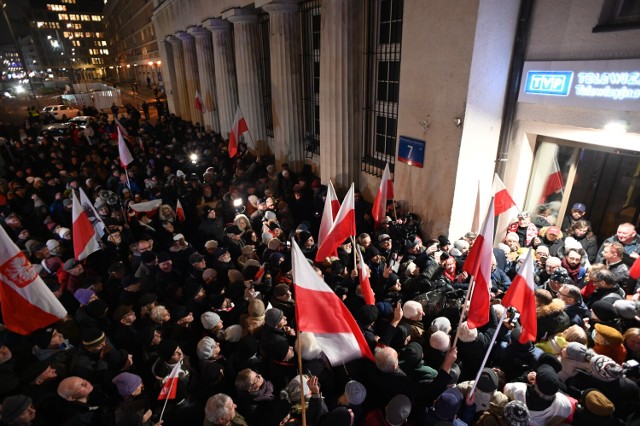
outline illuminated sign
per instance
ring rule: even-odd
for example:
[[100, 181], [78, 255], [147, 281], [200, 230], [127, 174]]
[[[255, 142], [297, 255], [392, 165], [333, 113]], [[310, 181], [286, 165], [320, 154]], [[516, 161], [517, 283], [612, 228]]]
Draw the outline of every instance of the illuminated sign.
[[523, 77], [518, 102], [555, 105], [571, 107], [635, 111], [640, 111], [640, 76], [640, 59], [631, 59], [629, 60], [578, 61], [533, 62], [526, 62], [523, 71]]
[[398, 160], [412, 166], [422, 168], [424, 164], [425, 148], [426, 143], [424, 140], [420, 140], [404, 136], [400, 136], [399, 141]]

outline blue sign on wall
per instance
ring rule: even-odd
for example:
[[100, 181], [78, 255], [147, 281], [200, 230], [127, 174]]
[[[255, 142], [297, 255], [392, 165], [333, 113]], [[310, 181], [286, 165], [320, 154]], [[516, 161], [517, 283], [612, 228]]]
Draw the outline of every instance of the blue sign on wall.
[[528, 71], [527, 74], [525, 86], [525, 93], [530, 94], [561, 96], [566, 96], [569, 94], [573, 77], [573, 71]]
[[398, 160], [412, 166], [422, 168], [424, 165], [424, 159], [426, 142], [424, 141], [404, 136], [400, 136], [399, 141]]

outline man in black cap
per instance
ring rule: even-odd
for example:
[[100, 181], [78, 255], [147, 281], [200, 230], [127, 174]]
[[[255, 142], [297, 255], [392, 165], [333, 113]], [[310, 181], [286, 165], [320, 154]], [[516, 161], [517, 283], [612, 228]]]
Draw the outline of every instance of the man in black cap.
[[155, 290], [159, 297], [163, 298], [167, 293], [167, 288], [171, 285], [176, 285], [180, 286], [184, 283], [185, 277], [183, 273], [177, 269], [168, 253], [165, 251], [160, 251], [157, 256], [157, 267], [154, 278], [155, 286]]
[[203, 219], [198, 228], [198, 233], [201, 243], [197, 247], [202, 247], [205, 242], [212, 239], [222, 243], [224, 236], [224, 226], [222, 218], [217, 218], [215, 209], [208, 206], [203, 207]]
[[227, 227], [225, 231], [224, 245], [228, 248], [230, 254], [233, 262], [237, 262], [238, 258], [242, 255], [241, 249], [246, 245], [242, 238], [242, 230], [238, 226], [234, 224]]

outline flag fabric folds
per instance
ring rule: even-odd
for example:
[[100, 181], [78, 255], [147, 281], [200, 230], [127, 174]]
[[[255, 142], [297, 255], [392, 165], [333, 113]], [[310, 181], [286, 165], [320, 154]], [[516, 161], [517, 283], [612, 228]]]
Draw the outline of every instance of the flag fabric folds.
[[130, 208], [137, 213], [146, 213], [150, 217], [154, 216], [157, 211], [162, 204], [162, 200], [155, 200], [148, 201], [132, 204], [130, 204]]
[[365, 263], [361, 252], [358, 245], [356, 243], [356, 249], [358, 256], [359, 260], [358, 265], [358, 273], [360, 285], [363, 295], [366, 304], [371, 305], [375, 305], [375, 296], [372, 289], [370, 282], [370, 272], [369, 267]]
[[202, 113], [203, 111], [204, 113], [204, 105], [202, 99], [198, 90], [196, 90], [194, 99], [195, 107], [196, 109]]
[[296, 242], [292, 238], [292, 257], [296, 318], [298, 330], [302, 332], [312, 332], [332, 366], [337, 366], [355, 359], [364, 358], [374, 360], [373, 355], [357, 323], [345, 305], [324, 281], [317, 274], [302, 253]]
[[97, 239], [95, 229], [86, 212], [81, 205], [76, 195], [75, 191], [72, 191], [72, 235], [75, 259], [80, 260], [84, 259], [94, 252], [100, 249], [98, 238]]
[[179, 199], [177, 200], [176, 209], [176, 216], [179, 221], [182, 222], [185, 220], [185, 214], [184, 209]]
[[463, 266], [463, 270], [469, 274], [474, 276], [475, 282], [470, 300], [469, 312], [467, 322], [470, 328], [477, 328], [487, 323], [489, 319], [491, 274], [492, 246], [494, 235], [494, 200], [492, 198], [481, 230], [473, 245]]
[[175, 399], [177, 392], [180, 368], [181, 368], [182, 360], [181, 362], [176, 363], [169, 374], [163, 381], [163, 385], [157, 400]]
[[118, 117], [114, 117], [114, 119], [117, 129], [121, 132], [122, 136], [128, 140], [129, 140], [129, 135], [125, 127], [121, 124], [117, 118]]
[[245, 118], [243, 116], [239, 106], [238, 105], [235, 115], [233, 126], [231, 131], [229, 135], [229, 143], [228, 147], [229, 153], [229, 157], [233, 159], [237, 153], [238, 144], [240, 136], [249, 131]]
[[80, 186], [79, 190], [80, 198], [80, 203], [83, 209], [87, 215], [97, 235], [97, 238], [101, 238], [106, 232], [106, 227], [102, 219], [91, 202], [86, 194]]
[[317, 244], [321, 245], [332, 226], [335, 218], [340, 208], [340, 203], [337, 197], [335, 190], [331, 181], [330, 180], [327, 189], [326, 198], [320, 225]]
[[124, 140], [120, 127], [118, 127], [118, 148], [120, 161], [122, 166], [126, 169], [129, 164], [134, 160]]
[[323, 242], [319, 246], [315, 261], [321, 261], [332, 255], [344, 241], [346, 239], [351, 236], [355, 236], [356, 228], [355, 224], [354, 195], [354, 184], [352, 183], [351, 187], [346, 195], [335, 219]]
[[564, 186], [563, 177], [559, 165], [557, 158], [554, 158], [549, 167], [548, 175], [547, 175], [541, 198], [540, 199], [540, 203], [544, 203], [547, 202], [547, 198], [551, 195], [559, 191], [563, 190]]
[[492, 186], [493, 193], [494, 199], [495, 217], [507, 211], [517, 205], [513, 199], [510, 194], [507, 190], [504, 184], [497, 174], [494, 174]]
[[512, 306], [517, 309], [520, 314], [520, 322], [522, 326], [521, 334], [519, 339], [520, 343], [524, 344], [529, 341], [535, 341], [537, 334], [537, 322], [536, 309], [534, 279], [533, 250], [529, 249], [527, 256], [504, 296], [502, 300], [502, 305], [506, 307]]
[[65, 309], [47, 286], [24, 254], [8, 236], [4, 228], [0, 227], [0, 302], [4, 324], [9, 330], [22, 335], [27, 335], [34, 331], [52, 324], [65, 317], [67, 313]]
[[638, 257], [634, 262], [632, 266], [629, 271], [629, 274], [632, 279], [636, 279], [640, 278], [640, 257]]
[[386, 215], [387, 200], [394, 198], [393, 184], [390, 175], [389, 163], [387, 162], [381, 179], [380, 186], [375, 199], [372, 210], [372, 216], [375, 222], [376, 226], [379, 226]]

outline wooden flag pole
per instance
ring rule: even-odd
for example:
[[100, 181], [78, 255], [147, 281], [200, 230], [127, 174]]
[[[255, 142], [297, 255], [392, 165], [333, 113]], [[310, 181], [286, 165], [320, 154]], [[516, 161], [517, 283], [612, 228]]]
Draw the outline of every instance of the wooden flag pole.
[[356, 243], [355, 236], [351, 236], [352, 246], [352, 250], [354, 257], [354, 270], [358, 271], [357, 270], [357, 258]]
[[[488, 348], [485, 354], [484, 358], [477, 374], [473, 385], [470, 392], [470, 396], [474, 394], [478, 381], [488, 359], [489, 355], [491, 352], [497, 336], [501, 327], [506, 316], [506, 308], [500, 318], [494, 334], [493, 333], [492, 339]], [[490, 309], [494, 309], [491, 306]]]
[[464, 316], [467, 311], [467, 305], [471, 295], [475, 286], [475, 276], [472, 276], [467, 292], [461, 312], [457, 328], [452, 347], [456, 347], [459, 336], [461, 325], [463, 321]]

